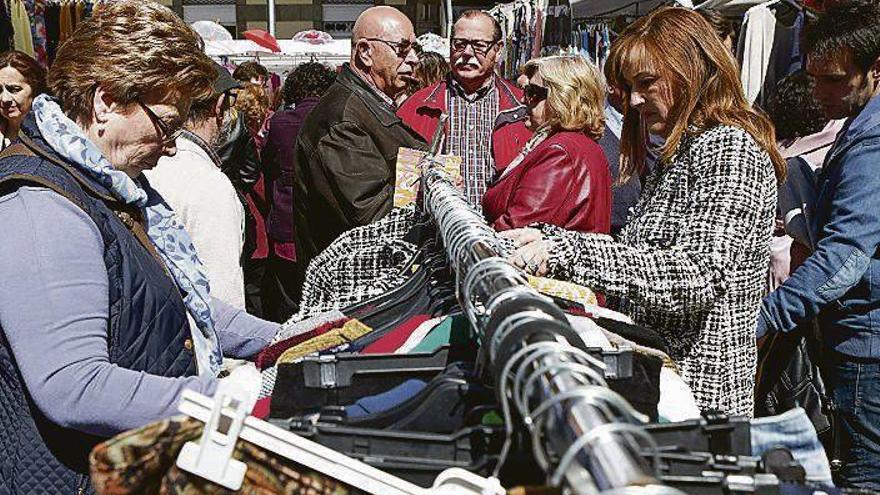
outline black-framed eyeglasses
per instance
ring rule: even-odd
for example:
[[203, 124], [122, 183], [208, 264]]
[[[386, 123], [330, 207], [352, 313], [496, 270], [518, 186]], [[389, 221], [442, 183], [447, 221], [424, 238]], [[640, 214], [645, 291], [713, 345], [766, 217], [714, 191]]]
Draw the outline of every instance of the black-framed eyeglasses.
[[467, 46], [471, 46], [477, 55], [486, 55], [489, 51], [495, 47], [498, 42], [497, 40], [489, 41], [476, 39], [452, 38], [451, 42], [453, 49], [457, 52], [462, 52], [466, 50]]
[[147, 115], [157, 128], [159, 130], [160, 138], [164, 146], [170, 144], [176, 141], [183, 131], [182, 127], [174, 129], [171, 128], [157, 115], [146, 105], [142, 102], [138, 101], [139, 106], [144, 110]]
[[377, 41], [385, 44], [392, 48], [398, 57], [405, 58], [413, 49], [417, 55], [422, 51], [421, 45], [417, 42], [404, 41], [396, 42], [386, 40], [379, 38], [361, 38], [366, 41]]
[[525, 86], [524, 91], [524, 95], [526, 99], [533, 103], [538, 103], [544, 100], [548, 97], [549, 93], [548, 88], [533, 84], [530, 83]]

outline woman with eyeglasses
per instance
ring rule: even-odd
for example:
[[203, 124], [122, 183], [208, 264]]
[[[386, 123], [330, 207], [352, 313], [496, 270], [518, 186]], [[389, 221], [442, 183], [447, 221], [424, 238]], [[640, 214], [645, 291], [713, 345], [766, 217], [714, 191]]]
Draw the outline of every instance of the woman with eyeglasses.
[[546, 225], [506, 233], [520, 246], [510, 259], [530, 272], [576, 282], [615, 297], [617, 309], [661, 334], [702, 410], [752, 416], [756, 360], [755, 327], [769, 259], [769, 246], [776, 208], [777, 181], [784, 177], [785, 163], [776, 148], [773, 128], [768, 118], [752, 109], [744, 97], [735, 61], [711, 27], [699, 14], [684, 8], [660, 8], [630, 25], [613, 44], [608, 62], [615, 85], [624, 92], [624, 118], [621, 142], [621, 180], [643, 171], [646, 154], [647, 132], [665, 139], [657, 166], [648, 174], [640, 197], [618, 239], [595, 233], [581, 233]]
[[528, 110], [526, 127], [534, 133], [514, 160], [499, 173], [483, 197], [483, 211], [491, 225], [498, 231], [520, 228], [539, 222], [553, 225], [574, 231], [606, 233], [610, 232], [611, 192], [610, 170], [602, 148], [596, 142], [604, 132], [604, 103], [605, 87], [600, 72], [590, 63], [580, 56], [556, 56], [532, 60], [524, 66], [524, 75], [529, 78], [522, 101]]
[[[175, 414], [185, 388], [211, 396], [218, 388], [224, 357], [246, 358], [259, 352], [274, 338], [279, 325], [258, 320], [211, 297], [210, 284], [191, 240], [174, 212], [141, 173], [156, 166], [160, 156], [176, 154], [176, 137], [195, 100], [216, 99], [214, 84], [218, 75], [197, 34], [169, 9], [151, 1], [123, 0], [105, 3], [61, 46], [47, 80], [55, 99], [39, 95], [22, 123], [18, 140], [0, 154], [0, 343], [0, 449], [4, 457], [0, 493], [85, 494], [94, 492], [89, 482], [88, 455], [94, 444], [119, 433]], [[257, 391], [260, 385], [259, 373], [251, 366], [249, 382]]]

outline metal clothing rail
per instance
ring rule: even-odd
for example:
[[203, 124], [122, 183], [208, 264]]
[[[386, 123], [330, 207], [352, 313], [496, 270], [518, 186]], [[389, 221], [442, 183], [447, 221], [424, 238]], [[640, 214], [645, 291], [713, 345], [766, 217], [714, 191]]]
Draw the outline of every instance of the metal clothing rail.
[[479, 369], [495, 379], [497, 393], [504, 412], [508, 436], [499, 469], [511, 445], [514, 424], [523, 424], [531, 436], [536, 458], [547, 473], [550, 484], [565, 485], [571, 493], [584, 494], [625, 491], [681, 493], [675, 490], [660, 486], [654, 471], [641, 454], [654, 443], [639, 425], [646, 420], [619, 396], [608, 389], [603, 376], [603, 364], [577, 346], [583, 344], [562, 313], [552, 302], [529, 287], [523, 273], [499, 256], [499, 242], [494, 232], [454, 186], [448, 176], [432, 163], [429, 155], [423, 163], [424, 208], [437, 225], [450, 265], [455, 272], [459, 303], [480, 338]]

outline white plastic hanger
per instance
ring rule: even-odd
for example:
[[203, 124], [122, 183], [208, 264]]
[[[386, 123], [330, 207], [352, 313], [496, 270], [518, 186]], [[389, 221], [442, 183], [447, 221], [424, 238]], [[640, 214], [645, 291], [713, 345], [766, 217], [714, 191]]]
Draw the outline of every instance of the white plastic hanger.
[[505, 491], [497, 478], [485, 478], [459, 468], [447, 469], [440, 474], [431, 488], [423, 488], [261, 420], [247, 415], [249, 401], [236, 399], [234, 391], [223, 388], [221, 384], [214, 399], [190, 390], [184, 391], [179, 407], [180, 412], [207, 424], [200, 441], [187, 443], [177, 459], [177, 467], [233, 490], [240, 489], [247, 468], [245, 464], [232, 458], [235, 443], [239, 438], [272, 453], [365, 492], [378, 495], [504, 495]]

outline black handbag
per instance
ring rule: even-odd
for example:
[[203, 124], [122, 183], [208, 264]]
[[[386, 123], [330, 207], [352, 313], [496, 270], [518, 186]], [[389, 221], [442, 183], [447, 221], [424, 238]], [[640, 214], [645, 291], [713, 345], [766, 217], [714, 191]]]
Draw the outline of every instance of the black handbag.
[[758, 349], [758, 367], [755, 392], [755, 418], [781, 414], [795, 407], [803, 408], [814, 426], [827, 454], [833, 475], [841, 470], [849, 442], [839, 413], [826, 387], [822, 372], [821, 347], [817, 324], [814, 320], [803, 324], [793, 331], [785, 333], [779, 332], [766, 337]]

